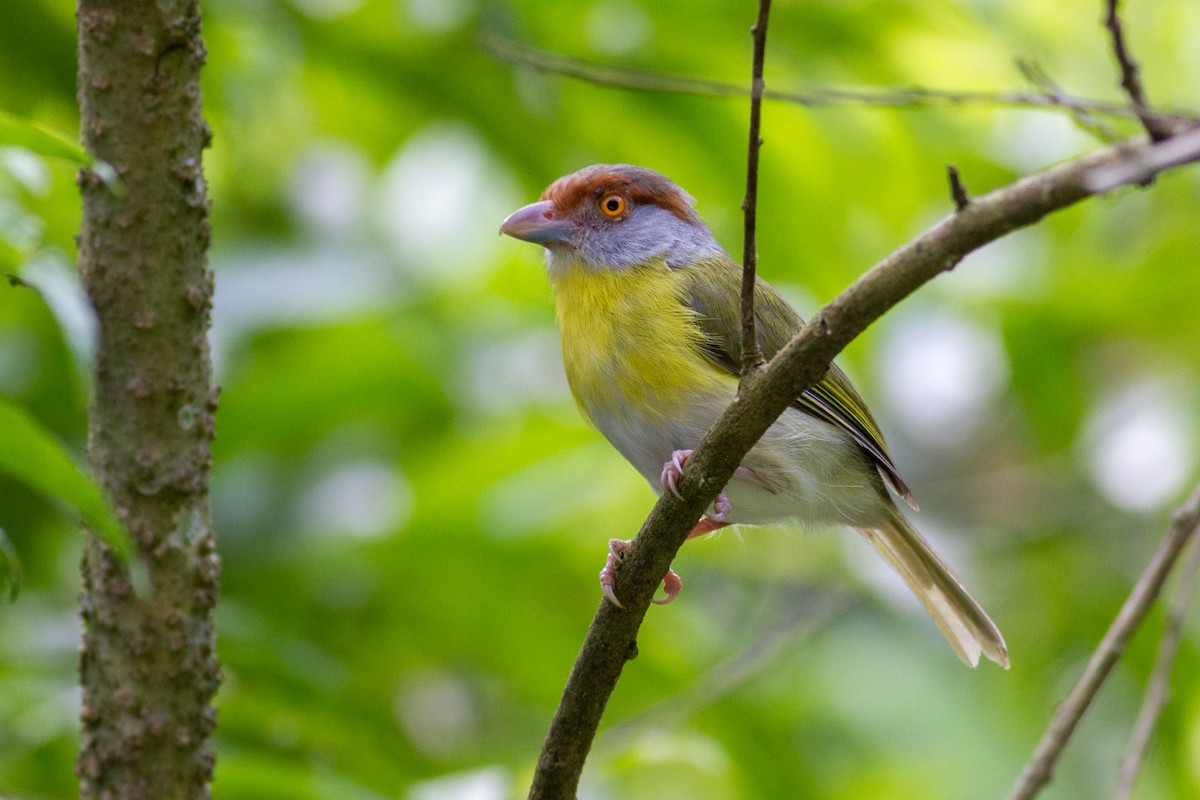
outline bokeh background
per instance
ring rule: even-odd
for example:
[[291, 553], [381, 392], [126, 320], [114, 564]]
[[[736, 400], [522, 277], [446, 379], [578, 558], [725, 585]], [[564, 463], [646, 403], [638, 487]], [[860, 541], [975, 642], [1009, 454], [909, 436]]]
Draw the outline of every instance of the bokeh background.
[[[628, 0], [482, 3], [471, 0], [205, 0], [205, 108], [216, 137], [204, 163], [211, 193], [217, 290], [211, 342], [221, 397], [211, 497], [225, 567], [217, 625], [225, 678], [219, 696], [215, 798], [488, 799], [522, 795], [551, 714], [599, 597], [596, 579], [608, 537], [633, 535], [655, 496], [576, 413], [561, 374], [551, 298], [538, 249], [496, 236], [501, 219], [559, 175], [600, 160], [651, 165], [686, 187], [726, 248], [740, 253], [746, 101], [632, 93], [541, 75], [493, 59], [480, 45], [481, 32], [612, 64], [744, 82], [748, 74], [754, 3]], [[584, 778], [583, 798], [994, 798], [1006, 791], [1165, 529], [1167, 512], [1197, 480], [1200, 382], [1200, 171], [1190, 169], [1081, 205], [973, 255], [875, 325], [840, 358], [871, 403], [924, 510], [915, 518], [1004, 630], [1014, 667], [964, 669], [900, 582], [849, 532], [748, 529], [688, 544], [676, 564], [688, 586], [673, 607], [652, 610], [612, 702]], [[951, 208], [944, 166], [953, 162], [978, 193], [1098, 145], [1069, 115], [981, 105], [937, 109], [805, 108], [773, 103], [765, 107], [759, 270], [807, 314]], [[778, 2], [771, 21], [766, 81], [777, 89], [816, 84], [1025, 89], [1013, 59], [1033, 58], [1067, 91], [1120, 101], [1098, 0]], [[0, 520], [25, 565], [23, 594], [0, 612], [0, 794], [31, 800], [75, 795], [78, 523], [63, 508], [0, 475]], [[92, 326], [72, 267], [79, 208], [71, 164], [0, 148], [0, 239], [12, 270], [41, 292], [0, 281], [0, 389], [82, 455]], [[61, 0], [9, 2], [0, 27], [0, 108], [72, 136], [76, 130], [73, 9]], [[1156, 611], [1091, 711], [1045, 797], [1101, 797], [1110, 793], [1163, 623]], [[1187, 0], [1129, 4], [1127, 28], [1152, 101], [1184, 109], [1200, 106], [1200, 6]], [[1168, 706], [1136, 796], [1163, 800], [1200, 796], [1200, 619], [1189, 620]]]

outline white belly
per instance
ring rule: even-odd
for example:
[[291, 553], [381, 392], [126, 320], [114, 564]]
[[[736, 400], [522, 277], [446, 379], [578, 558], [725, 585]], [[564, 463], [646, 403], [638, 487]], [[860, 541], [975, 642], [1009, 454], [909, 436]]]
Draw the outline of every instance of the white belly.
[[[882, 483], [877, 473], [847, 432], [790, 407], [742, 461], [748, 477], [735, 476], [724, 490], [733, 508], [726, 518], [729, 523], [758, 524], [779, 523], [875, 525], [885, 518]], [[661, 471], [675, 450], [694, 449], [729, 401], [728, 397], [694, 399], [687, 413], [652, 419], [627, 407], [590, 413], [593, 421], [605, 436], [646, 479], [656, 493], [662, 494]]]

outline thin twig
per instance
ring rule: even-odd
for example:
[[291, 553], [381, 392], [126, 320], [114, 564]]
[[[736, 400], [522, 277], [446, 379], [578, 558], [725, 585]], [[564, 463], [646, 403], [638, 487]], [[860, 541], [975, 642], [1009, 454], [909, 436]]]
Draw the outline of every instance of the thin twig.
[[1160, 120], [1152, 113], [1140, 80], [1137, 63], [1130, 53], [1126, 44], [1122, 25], [1118, 12], [1119, 0], [1106, 0], [1107, 12], [1104, 25], [1111, 35], [1113, 52], [1120, 68], [1121, 76], [1120, 85], [1129, 98], [1132, 109], [1153, 141], [1162, 141], [1171, 135], [1170, 129], [1162, 125]]
[[751, 29], [754, 45], [750, 107], [746, 192], [742, 207], [744, 214], [744, 239], [740, 312], [742, 335], [741, 373], [743, 377], [760, 366], [763, 360], [755, 330], [754, 301], [757, 259], [756, 236], [756, 220], [759, 153], [762, 142], [760, 134], [761, 104], [764, 87], [763, 70], [770, 6], [771, 0], [759, 0], [758, 18]]
[[[1073, 113], [1084, 112], [1117, 118], [1137, 118], [1128, 105], [1065, 95], [1048, 96], [1044, 93], [1014, 92], [960, 91], [918, 87], [848, 88], [810, 86], [801, 92], [764, 89], [762, 98], [810, 107], [857, 106], [892, 108], [921, 108], [935, 106], [987, 105]], [[543, 73], [559, 75], [602, 86], [639, 91], [721, 97], [744, 97], [750, 93], [745, 85], [691, 76], [677, 75], [600, 63], [540, 50], [489, 32], [481, 37], [482, 46], [497, 59]], [[1166, 125], [1184, 125], [1198, 121], [1195, 117], [1176, 111], [1152, 115]]]
[[1131, 796], [1138, 773], [1148, 751], [1159, 717], [1169, 698], [1171, 673], [1181, 638], [1187, 614], [1192, 604], [1197, 574], [1200, 569], [1200, 546], [1194, 535], [1190, 545], [1191, 549], [1181, 571], [1168, 613], [1155, 664], [1134, 728], [1130, 743], [1122, 763], [1114, 800], [1126, 800]]
[[968, 192], [955, 165], [947, 165], [947, 175], [950, 186], [951, 196], [955, 204], [956, 211], [962, 212], [969, 205], [970, 201]]
[[1055, 766], [1077, 725], [1122, 654], [1129, 640], [1147, 616], [1180, 553], [1200, 522], [1200, 485], [1188, 499], [1173, 512], [1168, 532], [1094, 652], [1083, 674], [1060, 706], [1009, 796], [1009, 800], [1030, 800], [1051, 781]]
[[1104, 143], [1115, 141], [1118, 137], [1116, 132], [1088, 109], [1070, 107], [1070, 98], [1037, 61], [1027, 58], [1020, 58], [1016, 60], [1016, 68], [1030, 84], [1039, 90], [1049, 99], [1056, 101], [1064, 101], [1064, 105], [1069, 111], [1076, 124]]
[[530, 798], [574, 799], [582, 768], [607, 703], [627, 660], [636, 655], [636, 636], [654, 593], [691, 528], [720, 489], [726, 485], [747, 452], [792, 401], [824, 374], [835, 356], [871, 323], [935, 276], [953, 268], [970, 252], [1095, 194], [1086, 183], [1087, 176], [1107, 164], [1144, 157], [1151, 144], [1135, 140], [1097, 150], [973, 199], [967, 208], [946, 217], [929, 230], [886, 257], [819, 312], [765, 367], [747, 376], [742, 390], [698, 445], [678, 483], [681, 498], [664, 492], [626, 553], [614, 588], [626, 605], [623, 610], [602, 599], [565, 687], [538, 760]]

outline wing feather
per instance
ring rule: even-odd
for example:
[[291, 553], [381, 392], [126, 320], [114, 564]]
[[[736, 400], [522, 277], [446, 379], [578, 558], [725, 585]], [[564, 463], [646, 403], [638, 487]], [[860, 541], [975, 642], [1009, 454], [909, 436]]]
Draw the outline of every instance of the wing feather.
[[[736, 376], [739, 371], [741, 348], [740, 310], [736, 299], [740, 294], [741, 268], [728, 258], [703, 262], [685, 269], [685, 303], [696, 312], [697, 323], [705, 337], [703, 349], [709, 360], [722, 369]], [[883, 480], [915, 510], [916, 502], [893, 462], [879, 427], [848, 378], [836, 365], [831, 365], [825, 376], [816, 384], [802, 393], [792, 405], [796, 408], [845, 430], [861, 448], [878, 470]], [[756, 331], [764, 357], [771, 359], [803, 325], [803, 321], [790, 305], [765, 281], [757, 280], [755, 294]]]

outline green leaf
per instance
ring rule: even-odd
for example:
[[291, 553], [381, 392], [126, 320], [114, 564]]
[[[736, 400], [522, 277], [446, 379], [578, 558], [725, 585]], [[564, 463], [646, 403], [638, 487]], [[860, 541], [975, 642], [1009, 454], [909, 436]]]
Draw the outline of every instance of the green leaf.
[[109, 186], [116, 188], [118, 184], [115, 171], [108, 163], [95, 158], [83, 147], [65, 136], [48, 130], [30, 121], [0, 110], [0, 145], [8, 145], [22, 147], [40, 155], [65, 159], [92, 170]]
[[101, 490], [84, 472], [58, 441], [11, 400], [0, 398], [0, 469], [36, 489], [72, 506], [103, 540], [108, 543], [123, 561], [129, 564], [135, 552], [131, 538], [117, 519]]
[[64, 136], [47, 130], [32, 122], [0, 110], [0, 144], [23, 147], [41, 155], [63, 158], [84, 166], [90, 167], [97, 161], [84, 148]]
[[5, 239], [0, 236], [0, 269], [5, 270], [15, 270], [24, 260], [24, 253], [17, 247]]
[[96, 161], [88, 151], [65, 137], [6, 112], [0, 111], [0, 144], [10, 144], [33, 151], [42, 156], [52, 156], [75, 162], [81, 167], [91, 167]]
[[22, 574], [20, 561], [17, 552], [3, 529], [0, 527], [0, 601], [15, 602], [19, 593]]

